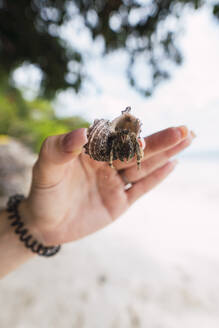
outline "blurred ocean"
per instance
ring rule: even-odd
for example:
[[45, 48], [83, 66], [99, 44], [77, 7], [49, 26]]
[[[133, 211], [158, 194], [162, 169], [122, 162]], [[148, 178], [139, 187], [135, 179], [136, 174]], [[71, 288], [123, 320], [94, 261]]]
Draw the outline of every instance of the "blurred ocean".
[[214, 150], [210, 151], [199, 151], [188, 152], [188, 150], [185, 154], [183, 153], [179, 156], [185, 160], [203, 161], [213, 162], [215, 161], [219, 161], [219, 149], [218, 151]]
[[219, 168], [218, 153], [211, 153], [181, 156], [177, 168], [165, 182], [140, 200], [133, 206], [114, 224], [91, 236], [75, 243], [65, 245], [61, 254], [53, 259], [36, 258], [5, 278], [0, 285], [0, 327], [9, 328], [71, 328], [127, 328], [131, 327], [154, 328], [218, 328], [219, 324]]

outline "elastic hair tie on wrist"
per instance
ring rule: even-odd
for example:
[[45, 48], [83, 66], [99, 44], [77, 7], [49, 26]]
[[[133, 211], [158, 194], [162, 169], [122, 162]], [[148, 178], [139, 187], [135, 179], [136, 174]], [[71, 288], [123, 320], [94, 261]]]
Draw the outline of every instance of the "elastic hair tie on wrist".
[[6, 210], [9, 214], [8, 219], [13, 222], [11, 222], [11, 226], [15, 226], [15, 233], [19, 235], [19, 239], [23, 242], [25, 246], [33, 252], [36, 253], [41, 256], [49, 257], [55, 255], [59, 251], [61, 247], [60, 245], [56, 246], [45, 246], [37, 241], [33, 237], [29, 232], [27, 228], [25, 228], [24, 224], [21, 220], [21, 219], [20, 215], [18, 211], [18, 207], [21, 201], [25, 199], [24, 195], [16, 194], [17, 195], [10, 196], [8, 201], [7, 204]]

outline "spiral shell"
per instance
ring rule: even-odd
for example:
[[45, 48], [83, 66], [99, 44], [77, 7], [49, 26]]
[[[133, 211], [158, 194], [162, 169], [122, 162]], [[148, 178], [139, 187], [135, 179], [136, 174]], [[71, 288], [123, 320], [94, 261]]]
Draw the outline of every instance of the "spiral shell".
[[140, 145], [138, 141], [139, 140], [140, 130], [141, 124], [139, 119], [130, 114], [131, 108], [127, 107], [120, 116], [111, 121], [103, 119], [96, 119], [93, 124], [89, 127], [87, 132], [88, 142], [84, 147], [85, 149], [85, 153], [91, 155], [89, 156], [95, 160], [109, 162], [109, 164], [112, 168], [112, 161], [118, 159], [122, 161], [127, 160], [127, 161], [136, 155], [138, 165], [139, 167], [143, 152]]
[[89, 127], [87, 136], [88, 138], [88, 142], [85, 146], [85, 152], [91, 156], [94, 160], [101, 161], [109, 161], [109, 152], [110, 154], [108, 143], [109, 145], [109, 140], [111, 135], [110, 122], [109, 120], [100, 119], [100, 120], [96, 119], [93, 124], [93, 125]]

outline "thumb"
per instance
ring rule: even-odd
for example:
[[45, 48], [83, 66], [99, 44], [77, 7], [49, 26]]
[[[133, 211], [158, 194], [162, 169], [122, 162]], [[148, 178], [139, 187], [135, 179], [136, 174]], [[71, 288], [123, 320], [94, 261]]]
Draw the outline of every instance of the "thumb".
[[83, 146], [87, 141], [86, 128], [80, 128], [69, 133], [60, 135], [52, 136], [47, 137], [43, 143], [39, 155], [39, 157], [33, 168], [33, 179], [36, 185], [51, 186], [57, 184], [63, 176], [65, 172], [65, 168], [67, 163], [74, 159], [82, 152]]

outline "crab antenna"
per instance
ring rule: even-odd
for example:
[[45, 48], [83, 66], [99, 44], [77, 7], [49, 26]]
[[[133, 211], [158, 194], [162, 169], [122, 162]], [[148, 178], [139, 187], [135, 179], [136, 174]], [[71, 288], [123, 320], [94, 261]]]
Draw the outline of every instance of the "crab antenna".
[[127, 113], [131, 111], [131, 107], [129, 106], [127, 107], [126, 108], [123, 112], [122, 110], [122, 114]]

